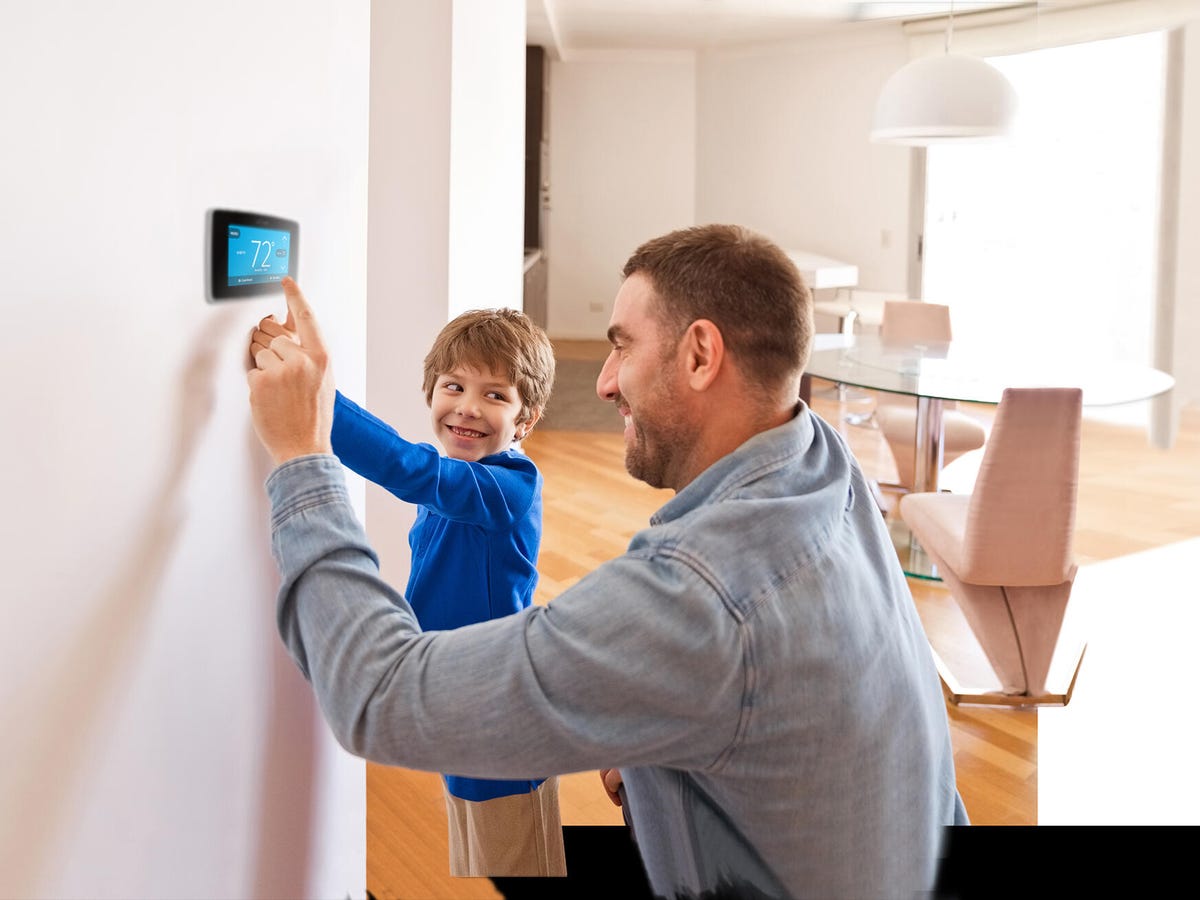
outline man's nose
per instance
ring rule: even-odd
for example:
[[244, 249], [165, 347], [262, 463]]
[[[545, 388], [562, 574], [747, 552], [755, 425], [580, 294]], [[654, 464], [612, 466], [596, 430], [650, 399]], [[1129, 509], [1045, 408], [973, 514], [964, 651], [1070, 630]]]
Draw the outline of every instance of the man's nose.
[[607, 357], [596, 382], [596, 392], [599, 398], [606, 402], [613, 402], [618, 394], [617, 380], [616, 375], [617, 370], [615, 349]]

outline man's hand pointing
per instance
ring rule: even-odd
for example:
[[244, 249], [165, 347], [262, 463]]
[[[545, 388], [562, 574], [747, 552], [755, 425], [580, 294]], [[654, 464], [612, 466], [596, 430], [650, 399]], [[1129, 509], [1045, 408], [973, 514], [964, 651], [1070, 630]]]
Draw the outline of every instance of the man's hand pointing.
[[303, 455], [332, 452], [331, 438], [334, 398], [334, 384], [330, 362], [317, 322], [311, 308], [293, 279], [285, 278], [282, 283], [286, 298], [288, 312], [286, 324], [282, 326], [270, 316], [263, 319], [252, 335], [249, 351], [255, 365], [248, 373], [251, 409], [256, 434], [277, 465]]

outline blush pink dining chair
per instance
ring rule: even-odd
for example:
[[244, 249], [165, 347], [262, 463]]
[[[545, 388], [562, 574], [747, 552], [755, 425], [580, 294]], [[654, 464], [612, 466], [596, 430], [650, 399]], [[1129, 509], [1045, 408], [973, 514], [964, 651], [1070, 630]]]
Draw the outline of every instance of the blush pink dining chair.
[[939, 571], [1001, 684], [998, 691], [948, 690], [951, 702], [1029, 706], [1066, 705], [1083, 657], [1081, 652], [1066, 691], [1048, 689], [1047, 683], [1077, 569], [1072, 549], [1078, 485], [1082, 392], [1077, 388], [1008, 388], [999, 403], [973, 490], [969, 494], [911, 493], [899, 499], [899, 513]]
[[[949, 343], [952, 339], [950, 309], [947, 305], [918, 300], [891, 300], [884, 301], [880, 329], [880, 339], [886, 344]], [[874, 419], [892, 454], [897, 470], [897, 483], [880, 485], [885, 489], [902, 494], [912, 490], [915, 481], [917, 412], [915, 402], [911, 398], [880, 394], [874, 414]], [[942, 444], [943, 466], [967, 452], [983, 447], [988, 432], [979, 421], [957, 410], [954, 401], [944, 401]]]

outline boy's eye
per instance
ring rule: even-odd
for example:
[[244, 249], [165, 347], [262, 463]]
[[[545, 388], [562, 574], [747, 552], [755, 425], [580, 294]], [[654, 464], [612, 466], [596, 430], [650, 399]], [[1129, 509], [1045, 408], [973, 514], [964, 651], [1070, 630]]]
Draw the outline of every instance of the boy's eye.
[[443, 384], [443, 389], [456, 392], [462, 392], [462, 387], [458, 383], [452, 382], [447, 382]]
[[491, 398], [496, 400], [500, 402], [507, 402], [508, 398], [504, 393], [497, 391], [492, 391], [487, 395]]

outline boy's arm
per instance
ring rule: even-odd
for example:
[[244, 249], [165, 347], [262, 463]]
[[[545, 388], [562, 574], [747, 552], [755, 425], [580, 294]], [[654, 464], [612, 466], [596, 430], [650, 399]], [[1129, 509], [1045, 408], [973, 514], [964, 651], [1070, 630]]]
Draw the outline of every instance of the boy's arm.
[[[377, 484], [387, 468], [385, 456], [394, 457], [396, 462], [407, 465], [414, 475], [433, 464], [426, 457], [432, 447], [420, 447], [401, 438], [396, 430], [345, 397], [341, 392], [337, 390], [335, 397], [332, 437], [333, 452], [346, 467]], [[393, 493], [404, 488], [404, 484], [397, 484]], [[391, 485], [380, 485], [392, 490]]]
[[338, 392], [335, 396], [332, 442], [333, 452], [346, 467], [384, 488], [401, 500], [426, 506], [446, 518], [492, 529], [508, 528], [527, 513], [534, 500], [538, 479], [533, 463], [523, 458], [508, 459], [504, 465], [483, 465], [444, 457], [430, 444], [408, 442], [396, 430]]

